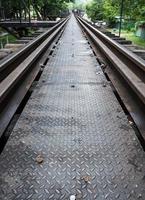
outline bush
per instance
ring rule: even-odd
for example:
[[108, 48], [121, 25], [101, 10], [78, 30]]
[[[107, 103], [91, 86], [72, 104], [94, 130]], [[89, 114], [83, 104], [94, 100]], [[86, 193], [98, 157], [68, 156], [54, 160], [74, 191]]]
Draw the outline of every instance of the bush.
[[135, 26], [134, 22], [129, 22], [125, 21], [123, 24], [123, 29], [127, 30], [129, 33], [133, 28], [134, 30]]
[[145, 21], [139, 21], [135, 23], [135, 27], [136, 31], [139, 27], [145, 27]]

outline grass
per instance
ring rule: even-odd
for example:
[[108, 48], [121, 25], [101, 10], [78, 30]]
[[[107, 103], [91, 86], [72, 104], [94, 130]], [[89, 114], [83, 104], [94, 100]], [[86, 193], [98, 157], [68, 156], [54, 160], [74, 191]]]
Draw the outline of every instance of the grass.
[[9, 34], [8, 35], [2, 36], [0, 36], [0, 49], [3, 45], [4, 48], [4, 46], [7, 42], [10, 43], [14, 43], [16, 40], [17, 39], [13, 36]]
[[[137, 45], [141, 47], [144, 47], [145, 49], [145, 40], [140, 38], [141, 37], [137, 37], [134, 32], [129, 32], [125, 30], [122, 30], [121, 35], [121, 37], [125, 37], [127, 40], [131, 40], [133, 43], [133, 44]], [[118, 34], [117, 30], [116, 33], [115, 31], [114, 33], [112, 29], [109, 29], [109, 31], [111, 31], [113, 33]]]

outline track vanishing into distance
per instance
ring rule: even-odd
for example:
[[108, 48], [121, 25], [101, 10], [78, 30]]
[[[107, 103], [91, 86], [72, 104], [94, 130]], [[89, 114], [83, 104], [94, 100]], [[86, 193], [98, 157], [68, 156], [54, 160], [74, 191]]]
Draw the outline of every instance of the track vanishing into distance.
[[[122, 41], [126, 43], [125, 41], [118, 38], [115, 40], [110, 38], [100, 31], [92, 26], [86, 21], [79, 17], [77, 17], [80, 24], [83, 29], [89, 37], [88, 39], [91, 39], [90, 43], [99, 61], [102, 65], [104, 72], [112, 83], [115, 89], [123, 103], [126, 107], [130, 115], [134, 121], [138, 128], [141, 133], [140, 138], [143, 141], [145, 138], [145, 122], [144, 124], [145, 110], [144, 104], [145, 102], [145, 87], [144, 83], [145, 77], [144, 73], [145, 69], [145, 61], [118, 43], [118, 41]], [[0, 110], [2, 114], [0, 116], [0, 135], [1, 137], [7, 127], [13, 116], [20, 104], [22, 100], [28, 91], [39, 72], [43, 68], [46, 61], [46, 56], [43, 56], [47, 50], [51, 51], [49, 47], [57, 35], [61, 35], [60, 32], [62, 31], [67, 20], [64, 20], [49, 30], [38, 37], [24, 48], [17, 53], [0, 64], [0, 79], [1, 83], [0, 88], [0, 100], [1, 106]], [[13, 90], [18, 90], [17, 84], [23, 77], [28, 75], [27, 70], [32, 70], [35, 62], [39, 63], [37, 67], [35, 66], [37, 72], [33, 74], [30, 79], [32, 80], [26, 90], [25, 86], [24, 93], [21, 89], [20, 101], [15, 104], [17, 105], [10, 104], [10, 100], [15, 93]], [[22, 70], [21, 65], [25, 66]], [[48, 40], [45, 42], [46, 38]], [[21, 84], [23, 85], [23, 80]], [[7, 98], [9, 100], [7, 103]], [[42, 42], [44, 42], [42, 46]]]
[[18, 199], [25, 200], [66, 200], [70, 199], [83, 200], [117, 200], [129, 200], [145, 199], [145, 153], [142, 148], [145, 148], [145, 85], [144, 80], [145, 61], [92, 26], [80, 17], [72, 15], [71, 17], [66, 18], [38, 37], [14, 55], [0, 65], [0, 146], [1, 150], [0, 159], [0, 200], [14, 200]]

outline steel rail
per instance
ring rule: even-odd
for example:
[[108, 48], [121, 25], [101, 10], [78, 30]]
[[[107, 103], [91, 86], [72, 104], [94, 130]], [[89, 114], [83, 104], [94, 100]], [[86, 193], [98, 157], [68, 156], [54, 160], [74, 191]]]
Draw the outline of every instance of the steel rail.
[[[136, 73], [131, 70], [126, 63], [123, 62], [122, 59], [121, 59], [112, 52], [111, 46], [110, 45], [110, 49], [100, 40], [83, 24], [82, 24], [81, 20], [80, 22], [81, 24], [94, 41], [98, 46], [99, 44], [100, 48], [111, 62], [122, 75], [126, 80], [128, 83], [137, 94], [143, 102], [144, 104], [145, 102], [145, 84], [136, 74]], [[136, 60], [136, 64], [141, 59], [137, 58]], [[144, 61], [144, 66], [142, 62], [142, 65], [145, 69], [145, 63]], [[134, 58], [134, 55], [130, 57], [130, 59]], [[111, 39], [107, 37], [107, 38], [110, 42]], [[114, 45], [114, 41], [112, 41], [112, 45]], [[140, 65], [140, 61], [139, 64], [139, 66], [135, 66], [137, 67], [141, 66]], [[100, 31], [101, 35], [103, 34]], [[116, 44], [117, 46], [118, 48], [118, 44]], [[125, 56], [125, 51], [124, 54]], [[127, 50], [126, 52], [128, 52]], [[129, 53], [131, 53], [130, 51]], [[86, 22], [85, 23], [86, 25]], [[90, 28], [90, 25], [89, 26]], [[105, 37], [106, 39], [106, 36]], [[122, 47], [121, 48], [122, 50]]]
[[[144, 146], [145, 144], [145, 127], [144, 123], [145, 113], [145, 61], [127, 49], [110, 38], [98, 30], [81, 18], [77, 17], [78, 22], [92, 42], [94, 46], [98, 48], [100, 55], [104, 58], [108, 66], [113, 69], [113, 66], [115, 71], [113, 75], [113, 77], [115, 73], [119, 74], [118, 79], [120, 79], [121, 80], [116, 80], [116, 82], [122, 81], [123, 79], [123, 84], [121, 83], [117, 83], [116, 85], [123, 88], [124, 87], [120, 93], [121, 93], [122, 97], [124, 103], [125, 101], [125, 107], [127, 104], [127, 109], [129, 110], [130, 114], [135, 122], [142, 135], [141, 136], [144, 141]], [[115, 83], [114, 78], [111, 77]], [[116, 91], [120, 91], [120, 87], [119, 89]]]
[[40, 45], [43, 41], [55, 31], [59, 26], [65, 22], [65, 19], [61, 21], [47, 31], [42, 34], [34, 39], [33, 41], [28, 44], [23, 48], [16, 53], [12, 54], [13, 55], [8, 58], [9, 59], [5, 59], [5, 61], [0, 62], [0, 81], [1, 81], [15, 68], [20, 64], [22, 60], [23, 60]]
[[121, 45], [117, 42], [110, 38], [106, 35], [97, 29], [95, 28], [84, 20], [82, 18], [78, 17], [79, 20], [85, 25], [102, 41], [108, 46], [111, 47], [111, 51], [113, 46], [119, 53], [124, 55], [124, 57], [128, 58], [133, 64], [137, 64], [137, 66], [141, 68], [141, 69], [145, 71], [145, 61], [139, 57], [135, 54], [130, 51]]
[[[47, 30], [47, 33], [43, 34], [43, 36], [47, 36], [43, 42], [36, 48], [25, 58], [25, 55], [23, 60], [3, 79], [0, 84], [0, 137], [1, 137], [12, 118], [17, 109], [28, 91], [33, 81], [34, 80], [41, 69], [41, 64], [40, 62], [44, 63], [48, 55], [45, 55], [45, 52], [50, 51], [51, 51], [50, 47], [55, 39], [62, 33], [69, 18], [67, 18], [57, 25], [55, 28], [51, 29], [51, 32]], [[27, 54], [26, 50], [27, 48], [22, 52], [23, 55]], [[14, 60], [16, 60], [20, 58], [16, 56]], [[31, 44], [28, 48], [32, 48], [33, 44], [31, 47]], [[45, 59], [42, 58], [44, 57]], [[13, 58], [12, 61], [13, 62]]]
[[7, 76], [0, 84], [0, 104], [5, 97], [9, 91], [17, 82], [23, 75], [28, 69], [36, 60], [44, 50], [46, 47], [46, 46], [50, 45], [50, 43], [56, 35], [61, 29], [64, 25], [63, 23], [59, 28], [52, 33], [43, 43], [32, 52], [22, 63]]

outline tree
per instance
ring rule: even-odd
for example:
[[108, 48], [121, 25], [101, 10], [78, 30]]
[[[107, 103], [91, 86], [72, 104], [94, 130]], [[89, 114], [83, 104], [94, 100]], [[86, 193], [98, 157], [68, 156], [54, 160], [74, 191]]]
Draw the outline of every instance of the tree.
[[[120, 10], [121, 0], [91, 0], [93, 1], [86, 6], [86, 11], [88, 15], [93, 21], [99, 19], [104, 19], [112, 23], [113, 22], [114, 22], [116, 16], [120, 16]], [[130, 20], [136, 21], [139, 20], [145, 20], [145, 5], [144, 0], [124, 0], [124, 5], [123, 14], [125, 19]]]
[[102, 12], [103, 10], [103, 0], [94, 0], [94, 1], [86, 5], [86, 10], [87, 14], [91, 19], [93, 21], [99, 20], [103, 19], [104, 13]]
[[[31, 9], [31, 10], [35, 11], [36, 14], [38, 19], [42, 19], [46, 20], [48, 18], [55, 18], [61, 16], [61, 13], [65, 11], [63, 10], [67, 10], [67, 3], [70, 2], [69, 0], [0, 0], [1, 2], [1, 7], [3, 7], [6, 17], [7, 18], [20, 18], [20, 16], [27, 18], [30, 12], [30, 7]], [[71, 0], [72, 3], [74, 1], [72, 0]]]
[[104, 19], [109, 22], [112, 23], [114, 23], [115, 19], [115, 17], [120, 15], [120, 8], [119, 8], [121, 0], [105, 0], [103, 6], [103, 10], [102, 10], [104, 14]]

